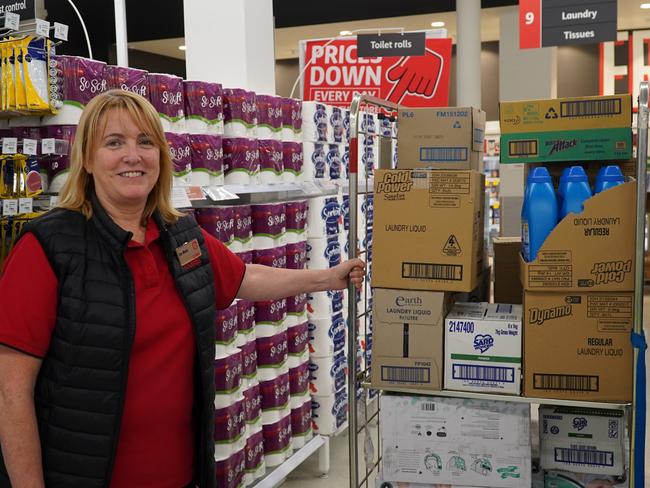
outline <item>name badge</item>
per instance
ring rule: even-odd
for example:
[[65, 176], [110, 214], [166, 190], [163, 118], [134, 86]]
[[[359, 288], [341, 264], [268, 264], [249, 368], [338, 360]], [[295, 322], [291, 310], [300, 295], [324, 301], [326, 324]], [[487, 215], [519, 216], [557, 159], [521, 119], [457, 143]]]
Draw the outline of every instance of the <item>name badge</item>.
[[196, 265], [200, 259], [202, 254], [197, 239], [193, 239], [193, 240], [182, 245], [177, 247], [175, 251], [180, 264], [184, 268], [193, 267], [193, 265]]

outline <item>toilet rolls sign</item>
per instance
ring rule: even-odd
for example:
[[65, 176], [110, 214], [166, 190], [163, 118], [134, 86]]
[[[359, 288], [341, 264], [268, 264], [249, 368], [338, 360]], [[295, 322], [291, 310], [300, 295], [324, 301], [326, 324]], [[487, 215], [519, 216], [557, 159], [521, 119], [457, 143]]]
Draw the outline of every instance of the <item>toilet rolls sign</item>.
[[338, 106], [349, 106], [355, 93], [361, 93], [384, 99], [409, 107], [435, 107], [448, 105], [452, 43], [451, 39], [427, 38], [425, 42], [425, 53], [421, 56], [372, 57], [366, 58], [357, 58], [357, 43], [355, 38], [305, 41], [301, 66], [306, 66], [303, 78], [303, 100], [316, 101]]

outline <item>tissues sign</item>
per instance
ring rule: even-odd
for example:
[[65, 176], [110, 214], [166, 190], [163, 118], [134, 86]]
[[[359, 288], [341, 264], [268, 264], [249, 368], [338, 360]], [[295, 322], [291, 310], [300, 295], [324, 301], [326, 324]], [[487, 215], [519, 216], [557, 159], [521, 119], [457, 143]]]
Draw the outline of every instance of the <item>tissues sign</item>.
[[[423, 38], [423, 49], [419, 55], [402, 54], [415, 47], [415, 40], [407, 36], [383, 34], [379, 36], [359, 36], [359, 46], [355, 38], [306, 41], [304, 49], [301, 53], [301, 66], [305, 66], [302, 95], [304, 101], [316, 101], [336, 106], [349, 107], [355, 94], [360, 93], [384, 99], [408, 107], [433, 107], [448, 106], [452, 39]], [[365, 37], [371, 38], [363, 48]], [[363, 51], [367, 46], [371, 51]], [[407, 48], [406, 40], [411, 46]]]
[[393, 34], [362, 34], [357, 36], [357, 56], [360, 58], [379, 57], [394, 56], [422, 56], [425, 52], [425, 32], [413, 32], [415, 33]]

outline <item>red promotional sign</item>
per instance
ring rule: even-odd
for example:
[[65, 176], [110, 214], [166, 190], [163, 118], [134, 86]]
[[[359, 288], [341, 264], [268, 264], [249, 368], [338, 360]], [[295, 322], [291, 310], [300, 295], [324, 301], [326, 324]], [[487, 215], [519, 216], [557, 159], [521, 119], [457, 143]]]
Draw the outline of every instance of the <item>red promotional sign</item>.
[[520, 41], [520, 49], [524, 49], [537, 48], [541, 47], [541, 27], [542, 23], [541, 14], [541, 0], [520, 0], [519, 5], [519, 19]]
[[333, 40], [327, 45], [328, 40], [306, 41], [305, 62], [311, 61], [304, 74], [303, 95], [304, 100], [321, 102], [338, 106], [349, 106], [355, 93], [362, 93], [391, 101], [408, 107], [435, 107], [448, 105], [452, 43], [451, 39], [426, 39], [425, 55], [419, 56], [357, 58], [356, 47], [356, 40], [352, 39]]

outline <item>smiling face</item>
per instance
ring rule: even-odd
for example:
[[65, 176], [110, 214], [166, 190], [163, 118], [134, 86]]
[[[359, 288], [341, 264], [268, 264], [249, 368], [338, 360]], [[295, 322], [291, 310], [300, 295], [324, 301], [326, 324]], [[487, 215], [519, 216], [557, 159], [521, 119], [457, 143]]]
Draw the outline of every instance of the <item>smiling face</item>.
[[112, 109], [106, 115], [106, 123], [102, 134], [97, 134], [96, 144], [91, 152], [91, 156], [84, 166], [86, 170], [93, 177], [96, 194], [102, 205], [117, 208], [144, 208], [149, 194], [156, 183], [160, 173], [160, 149], [154, 142], [151, 136], [145, 133], [133, 120], [126, 110]]

